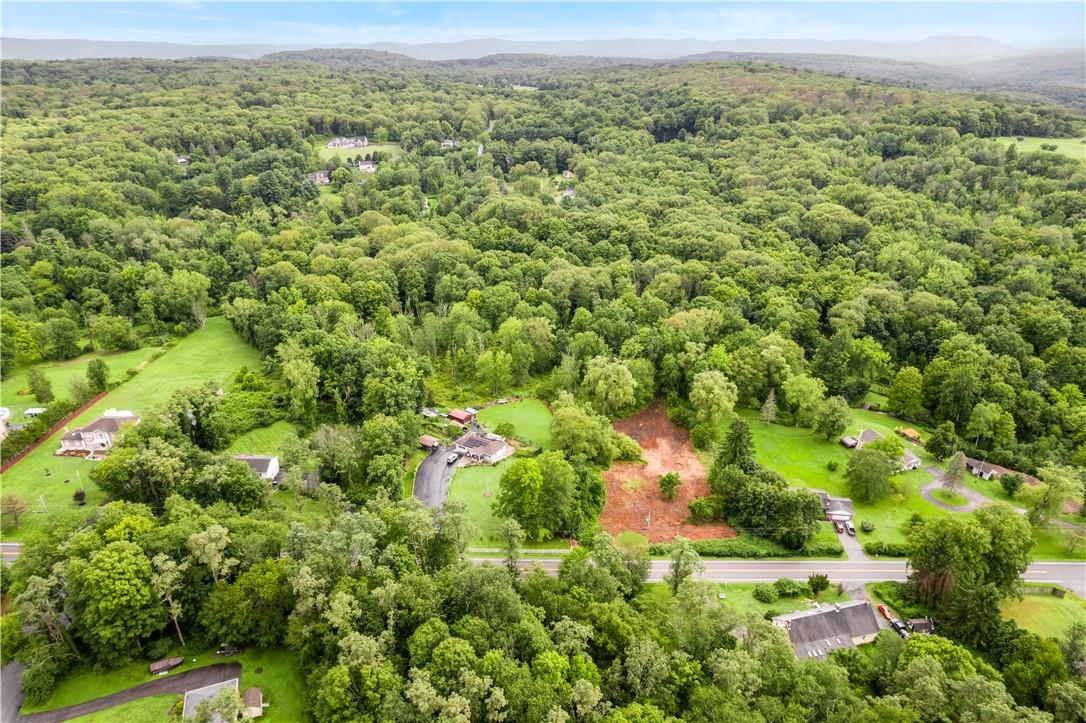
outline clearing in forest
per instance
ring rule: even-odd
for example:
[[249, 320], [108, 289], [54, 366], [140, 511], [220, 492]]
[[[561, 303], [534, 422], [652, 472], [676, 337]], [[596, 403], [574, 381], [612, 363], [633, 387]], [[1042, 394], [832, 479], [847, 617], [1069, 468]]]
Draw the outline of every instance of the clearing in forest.
[[[692, 539], [734, 537], [737, 533], [724, 523], [696, 524], [688, 521], [688, 503], [696, 497], [708, 495], [707, 471], [691, 444], [689, 432], [668, 421], [664, 404], [657, 400], [631, 417], [613, 423], [616, 429], [634, 439], [641, 446], [645, 463], [617, 462], [603, 473], [607, 497], [601, 516], [601, 525], [611, 534], [633, 531], [643, 534], [652, 542], [666, 542], [679, 535]], [[668, 501], [660, 494], [658, 480], [661, 475], [672, 471], [678, 473], [682, 480], [675, 501]]]

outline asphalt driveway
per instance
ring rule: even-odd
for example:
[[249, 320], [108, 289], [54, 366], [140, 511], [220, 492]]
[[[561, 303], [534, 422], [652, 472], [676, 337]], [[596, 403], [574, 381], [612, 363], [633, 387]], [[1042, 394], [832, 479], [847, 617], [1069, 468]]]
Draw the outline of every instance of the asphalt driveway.
[[426, 508], [437, 508], [442, 507], [447, 498], [450, 484], [456, 465], [446, 463], [446, 455], [452, 451], [451, 447], [441, 446], [425, 458], [419, 465], [416, 471], [413, 490], [414, 496], [420, 500]]

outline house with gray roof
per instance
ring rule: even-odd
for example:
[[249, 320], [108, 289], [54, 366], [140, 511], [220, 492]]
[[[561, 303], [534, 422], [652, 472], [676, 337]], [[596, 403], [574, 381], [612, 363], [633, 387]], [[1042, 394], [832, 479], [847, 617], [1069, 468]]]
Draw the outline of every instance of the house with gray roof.
[[458, 453], [474, 460], [492, 464], [512, 454], [512, 449], [506, 442], [504, 438], [494, 434], [479, 434], [473, 431], [469, 431], [454, 442], [454, 450]]
[[[239, 681], [237, 677], [222, 682], [187, 691], [184, 696], [182, 715], [182, 720], [192, 720], [196, 715], [201, 702], [212, 700], [217, 694], [226, 689], [231, 689], [237, 692], [239, 688]], [[211, 718], [212, 723], [225, 723], [223, 718], [217, 712], [213, 712]]]
[[69, 456], [84, 456], [91, 458], [104, 455], [113, 445], [116, 435], [124, 424], [139, 424], [140, 417], [127, 410], [108, 409], [104, 414], [85, 426], [71, 430], [62, 437], [60, 449], [54, 454]]
[[773, 624], [786, 630], [797, 657], [801, 660], [824, 660], [834, 649], [849, 648], [873, 641], [879, 631], [879, 625], [874, 611], [866, 599], [821, 606], [815, 609], [800, 611], [772, 618]]
[[885, 438], [882, 434], [876, 430], [869, 428], [862, 431], [856, 441], [855, 448], [861, 450], [866, 443]]
[[265, 480], [272, 481], [274, 485], [279, 483], [284, 476], [280, 469], [279, 461], [277, 456], [245, 455], [234, 455], [233, 459], [246, 463], [258, 476]]

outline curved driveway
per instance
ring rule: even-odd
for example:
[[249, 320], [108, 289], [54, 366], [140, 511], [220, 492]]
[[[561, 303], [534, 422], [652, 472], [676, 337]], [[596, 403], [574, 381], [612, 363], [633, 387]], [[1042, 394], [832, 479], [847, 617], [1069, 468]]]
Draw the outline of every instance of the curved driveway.
[[426, 508], [440, 508], [447, 499], [450, 484], [456, 465], [446, 464], [445, 457], [453, 448], [445, 446], [440, 446], [423, 460], [416, 470], [413, 489], [414, 496], [420, 500]]

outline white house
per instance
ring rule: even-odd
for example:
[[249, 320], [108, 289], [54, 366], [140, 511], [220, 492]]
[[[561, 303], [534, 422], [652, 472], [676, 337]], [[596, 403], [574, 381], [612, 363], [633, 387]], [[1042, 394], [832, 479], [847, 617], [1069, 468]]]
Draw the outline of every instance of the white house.
[[495, 463], [511, 455], [513, 451], [503, 438], [495, 434], [480, 435], [470, 430], [454, 442], [454, 448], [456, 452], [471, 459], [491, 464]]
[[921, 460], [915, 453], [908, 449], [905, 449], [902, 456], [901, 462], [902, 470], [907, 471], [918, 469], [921, 465]]
[[277, 456], [243, 455], [234, 455], [233, 459], [246, 463], [255, 473], [263, 479], [278, 484], [282, 478], [279, 462]]
[[99, 455], [103, 456], [113, 445], [116, 436], [124, 424], [139, 424], [140, 417], [127, 410], [108, 409], [105, 413], [86, 426], [69, 431], [61, 438], [61, 446], [56, 455], [73, 455], [93, 458]]

